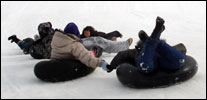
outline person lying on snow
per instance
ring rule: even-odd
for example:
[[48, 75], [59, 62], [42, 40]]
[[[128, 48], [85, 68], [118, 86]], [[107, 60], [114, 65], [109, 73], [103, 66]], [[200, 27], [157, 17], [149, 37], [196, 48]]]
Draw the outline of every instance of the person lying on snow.
[[[120, 41], [120, 42], [108, 40], [102, 37], [98, 36], [92, 36], [94, 37], [81, 38], [82, 44], [83, 44], [85, 48], [89, 49], [95, 47], [101, 47], [99, 48], [103, 49], [104, 52], [111, 53], [118, 53], [120, 51], [128, 50], [130, 45], [132, 44], [133, 40], [132, 38], [127, 39], [129, 40], [124, 41]], [[79, 30], [74, 27], [78, 27], [74, 24], [76, 23], [68, 23], [64, 29], [64, 32], [67, 33], [74, 32], [72, 33], [76, 34], [77, 37], [80, 38], [80, 35]]]
[[[52, 24], [49, 22], [45, 23], [41, 23], [38, 27], [38, 29], [40, 36], [41, 37], [35, 36], [41, 39], [32, 40], [34, 39], [28, 38], [27, 38], [23, 40], [18, 39], [16, 36], [17, 35], [10, 36], [8, 39], [12, 42], [14, 41], [24, 52], [26, 54], [30, 54], [33, 58], [38, 59], [49, 59], [51, 55], [51, 45], [50, 45], [55, 31], [54, 30], [52, 27]], [[102, 51], [109, 53], [117, 53], [117, 52], [129, 49], [129, 46], [132, 44], [133, 40], [134, 39], [130, 38], [126, 41], [119, 42], [107, 40], [101, 37], [92, 37], [88, 38], [83, 38], [81, 39], [83, 44], [88, 50], [92, 50], [96, 52], [97, 57], [99, 57], [101, 55]], [[65, 27], [64, 32], [69, 32], [74, 29], [73, 28], [69, 28], [74, 26], [74, 23], [70, 23]], [[80, 39], [80, 35], [79, 30], [74, 30], [75, 33], [76, 31], [77, 37], [79, 37]]]
[[175, 70], [177, 70], [182, 67], [182, 66], [185, 62], [186, 56], [185, 57], [186, 51], [186, 50], [185, 46], [181, 43], [172, 47], [173, 46], [168, 45], [165, 41], [161, 40], [160, 39], [161, 34], [164, 30], [165, 28], [163, 19], [159, 17], [157, 17], [156, 21], [156, 25], [151, 35], [149, 36], [142, 30], [139, 32], [139, 36], [140, 40], [135, 47], [135, 49], [132, 49], [124, 51], [119, 52], [114, 58], [111, 62], [111, 66], [112, 66], [114, 70], [120, 64], [124, 62], [127, 62], [133, 65], [138, 68], [139, 71], [146, 74], [153, 73], [156, 69], [161, 68], [172, 71]]
[[39, 35], [34, 35], [34, 39], [30, 38], [27, 38], [22, 40], [16, 37], [18, 36], [14, 35], [13, 35], [8, 38], [8, 40], [11, 40], [11, 43], [14, 42], [22, 49], [24, 54], [31, 54], [32, 57], [37, 59], [41, 59], [43, 58], [48, 59], [50, 58], [51, 46], [50, 46], [52, 39], [53, 36], [55, 31], [54, 30], [52, 27], [52, 24], [49, 22], [43, 22], [45, 23], [40, 23], [38, 26], [38, 31]]
[[114, 31], [109, 33], [106, 33], [95, 30], [95, 28], [91, 26], [86, 26], [83, 30], [81, 35], [80, 36], [81, 38], [85, 38], [90, 37], [99, 36], [109, 40], [116, 41], [118, 37], [122, 38], [122, 34], [118, 31]]

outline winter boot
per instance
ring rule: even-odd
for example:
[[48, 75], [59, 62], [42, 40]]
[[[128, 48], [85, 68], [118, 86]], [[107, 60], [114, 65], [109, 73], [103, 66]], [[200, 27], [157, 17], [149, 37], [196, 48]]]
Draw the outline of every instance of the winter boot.
[[11, 44], [13, 42], [17, 43], [21, 40], [17, 38], [16, 35], [11, 35], [13, 36], [8, 37], [8, 40], [11, 40]]
[[145, 31], [141, 30], [138, 34], [139, 37], [142, 42], [144, 43], [145, 41], [149, 36], [147, 35]]
[[130, 38], [127, 40], [129, 44], [129, 46], [132, 44], [133, 40], [133, 38]]
[[150, 37], [153, 39], [159, 40], [161, 34], [165, 29], [164, 22], [165, 22], [162, 18], [158, 16], [156, 20], [156, 25]]

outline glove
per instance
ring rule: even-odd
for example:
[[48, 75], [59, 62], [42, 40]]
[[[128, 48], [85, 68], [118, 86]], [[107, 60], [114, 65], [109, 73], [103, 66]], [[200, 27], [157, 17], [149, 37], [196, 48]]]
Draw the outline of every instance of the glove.
[[102, 69], [108, 72], [110, 72], [114, 69], [107, 63], [108, 62], [102, 61], [101, 68], [102, 66]]

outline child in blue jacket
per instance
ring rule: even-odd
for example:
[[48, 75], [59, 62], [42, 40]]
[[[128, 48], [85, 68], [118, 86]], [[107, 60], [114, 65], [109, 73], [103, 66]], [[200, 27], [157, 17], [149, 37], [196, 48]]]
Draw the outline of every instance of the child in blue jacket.
[[175, 70], [181, 68], [184, 63], [186, 58], [184, 54], [174, 48], [170, 46], [165, 42], [161, 40], [160, 41], [160, 36], [162, 32], [163, 32], [165, 28], [164, 25], [164, 21], [162, 18], [158, 17], [157, 16], [156, 22], [156, 24], [155, 28], [150, 36], [146, 36], [148, 35], [143, 31], [142, 31], [139, 33], [141, 41], [144, 42], [144, 46], [141, 51], [136, 62], [136, 65], [141, 72], [146, 73], [150, 73], [154, 71], [158, 66], [165, 69], [171, 70]]

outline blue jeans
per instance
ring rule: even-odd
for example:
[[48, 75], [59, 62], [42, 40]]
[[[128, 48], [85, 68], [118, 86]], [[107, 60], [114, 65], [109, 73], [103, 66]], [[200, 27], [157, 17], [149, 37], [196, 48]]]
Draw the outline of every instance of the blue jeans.
[[24, 41], [19, 41], [17, 44], [22, 50], [26, 47], [30, 46], [34, 43], [32, 42], [36, 42], [33, 40], [26, 41], [22, 40]]

